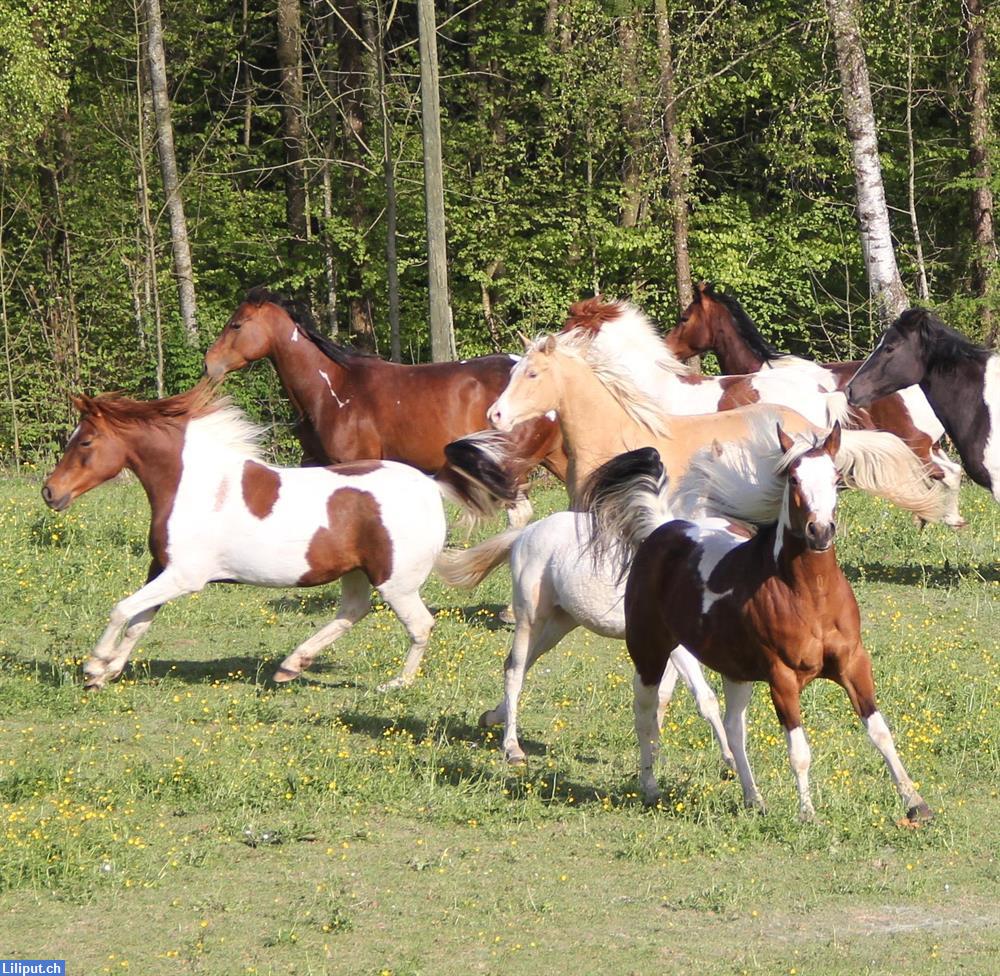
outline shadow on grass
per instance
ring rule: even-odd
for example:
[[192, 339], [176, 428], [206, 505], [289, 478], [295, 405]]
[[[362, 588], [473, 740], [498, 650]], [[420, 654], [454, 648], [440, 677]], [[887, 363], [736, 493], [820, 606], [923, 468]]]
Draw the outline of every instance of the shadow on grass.
[[953, 566], [946, 560], [943, 566], [907, 565], [903, 566], [879, 562], [845, 562], [841, 564], [845, 575], [852, 582], [874, 582], [922, 586], [943, 589], [952, 589], [966, 580], [977, 582], [992, 582], [1000, 580], [1000, 565], [975, 565], [965, 564]]

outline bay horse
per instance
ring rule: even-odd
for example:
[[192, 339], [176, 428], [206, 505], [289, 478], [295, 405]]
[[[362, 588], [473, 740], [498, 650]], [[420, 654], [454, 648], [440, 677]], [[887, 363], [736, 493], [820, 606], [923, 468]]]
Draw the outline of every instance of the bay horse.
[[903, 386], [918, 384], [958, 451], [966, 472], [973, 481], [990, 491], [1000, 502], [1000, 353], [978, 345], [960, 333], [950, 328], [935, 314], [925, 309], [912, 308], [903, 312], [883, 334], [875, 348], [846, 387], [849, 400], [862, 406]]
[[[510, 652], [504, 666], [504, 700], [478, 718], [480, 727], [505, 725], [502, 746], [507, 761], [514, 764], [526, 762], [517, 734], [518, 703], [526, 674], [538, 659], [579, 626], [601, 636], [622, 639], [626, 636], [623, 604], [624, 582], [611, 559], [590, 560], [590, 521], [584, 513], [558, 512], [521, 529], [511, 529], [465, 550], [446, 549], [435, 566], [438, 575], [451, 586], [472, 589], [500, 565], [508, 561], [513, 581], [514, 633]], [[699, 711], [712, 728], [725, 761], [732, 770], [732, 758], [722, 725], [718, 702], [696, 659], [679, 648], [664, 670], [659, 693], [658, 719], [660, 723], [679, 675], [694, 697]], [[656, 499], [656, 515], [663, 521], [671, 517], [664, 498]]]
[[[484, 356], [458, 362], [401, 365], [341, 346], [319, 333], [304, 307], [265, 288], [250, 289], [205, 355], [205, 373], [215, 381], [260, 359], [269, 358], [300, 420], [296, 430], [307, 457], [316, 463], [328, 464], [375, 458], [405, 462], [431, 475], [446, 466], [445, 444], [486, 427], [486, 408], [501, 392], [518, 357], [504, 354]], [[521, 490], [530, 471], [540, 463], [561, 480], [565, 477], [566, 459], [560, 443], [558, 426], [549, 418], [540, 417], [512, 432], [505, 463], [511, 467], [507, 477]], [[530, 518], [531, 507], [522, 493], [515, 518], [524, 523]]]
[[373, 586], [405, 625], [411, 643], [400, 675], [382, 689], [409, 684], [417, 672], [434, 620], [418, 593], [443, 547], [447, 530], [438, 484], [412, 467], [391, 461], [364, 461], [329, 467], [280, 468], [264, 463], [256, 446], [262, 430], [224, 400], [216, 400], [211, 384], [204, 380], [189, 391], [160, 400], [139, 401], [116, 395], [74, 398], [80, 418], [62, 456], [42, 487], [43, 500], [53, 509], [63, 512], [76, 498], [129, 468], [144, 487], [151, 509], [149, 547], [152, 558], [146, 584], [114, 606], [108, 625], [84, 667], [85, 688], [98, 689], [122, 672], [132, 651], [161, 605], [180, 596], [200, 591], [211, 581], [228, 581], [275, 587], [320, 585], [342, 579], [341, 599], [335, 619], [299, 645], [282, 663], [274, 677], [279, 683], [293, 679], [311, 664], [318, 652], [344, 634], [369, 611]]
[[[710, 282], [701, 282], [694, 286], [694, 299], [680, 316], [678, 322], [663, 338], [667, 348], [681, 361], [712, 350], [716, 355], [723, 374], [744, 374], [792, 369], [809, 377], [827, 391], [845, 390], [862, 361], [819, 363], [778, 352], [763, 336], [735, 297], [716, 290]], [[939, 444], [945, 430], [919, 387], [911, 385], [889, 395], [875, 399], [863, 410], [855, 410], [849, 425], [891, 432], [902, 438], [920, 458], [931, 465], [935, 476], [942, 478], [957, 497], [962, 471], [947, 455]], [[943, 522], [958, 527], [965, 524], [956, 508]]]
[[838, 474], [835, 462], [841, 430], [837, 424], [825, 438], [794, 439], [777, 427], [784, 487], [779, 519], [749, 539], [732, 531], [724, 519], [674, 520], [651, 530], [657, 520], [648, 516], [649, 497], [665, 474], [655, 450], [646, 448], [613, 460], [597, 472], [585, 495], [600, 531], [609, 534], [631, 566], [625, 590], [626, 645], [636, 669], [634, 684], [635, 727], [640, 749], [640, 788], [647, 804], [660, 798], [654, 770], [660, 741], [656, 720], [658, 683], [671, 656], [682, 646], [722, 676], [726, 703], [725, 728], [747, 807], [765, 809], [746, 754], [746, 715], [754, 682], [768, 682], [776, 715], [785, 732], [789, 761], [797, 784], [800, 818], [807, 821], [815, 816], [808, 781], [810, 750], [801, 722], [800, 698], [803, 688], [818, 677], [830, 678], [845, 690], [873, 745], [881, 754], [912, 823], [933, 817], [898, 758], [891, 733], [877, 706], [871, 659], [862, 642], [858, 602], [838, 563], [834, 544]]
[[[616, 455], [643, 445], [657, 447], [672, 485], [671, 503], [677, 515], [706, 514], [698, 504], [698, 472], [687, 473], [697, 454], [727, 447], [725, 464], [736, 463], [748, 473], [736, 508], [718, 514], [755, 521], [768, 516], [759, 509], [777, 504], [770, 488], [775, 458], [771, 437], [761, 439], [761, 430], [779, 422], [791, 432], [820, 434], [821, 429], [792, 409], [778, 405], [757, 404], [716, 413], [681, 417], [664, 413], [657, 399], [610, 349], [594, 342], [592, 333], [579, 329], [535, 340], [512, 372], [509, 384], [487, 413], [491, 423], [502, 431], [554, 409], [568, 457], [567, 488], [574, 503], [592, 470]], [[888, 498], [928, 520], [940, 518], [943, 491], [940, 483], [928, 477], [924, 466], [896, 436], [880, 432], [845, 431], [839, 461], [845, 482]], [[645, 356], [654, 363], [672, 358], [650, 328]], [[472, 474], [483, 484], [487, 480], [477, 470]]]

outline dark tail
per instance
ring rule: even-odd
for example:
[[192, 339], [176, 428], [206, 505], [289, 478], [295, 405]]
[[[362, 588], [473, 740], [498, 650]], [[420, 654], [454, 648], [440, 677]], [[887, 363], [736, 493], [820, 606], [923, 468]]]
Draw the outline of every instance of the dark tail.
[[438, 474], [438, 480], [444, 482], [453, 490], [468, 497], [474, 510], [479, 514], [491, 514], [500, 508], [515, 503], [518, 497], [520, 466], [512, 456], [508, 435], [503, 432], [486, 430], [463, 437], [446, 445], [444, 451], [447, 462]]
[[654, 448], [646, 447], [616, 456], [596, 469], [588, 478], [579, 499], [580, 508], [590, 513], [593, 555], [596, 562], [610, 557], [619, 563], [619, 576], [624, 576], [639, 545], [660, 525], [673, 518], [668, 502], [669, 482], [659, 454]]

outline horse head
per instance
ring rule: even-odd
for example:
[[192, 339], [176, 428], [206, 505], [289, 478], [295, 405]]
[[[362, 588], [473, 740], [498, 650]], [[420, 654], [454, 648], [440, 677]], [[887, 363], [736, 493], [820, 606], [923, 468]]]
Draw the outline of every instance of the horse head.
[[804, 451], [796, 451], [796, 442], [778, 425], [778, 441], [785, 454], [786, 485], [782, 509], [781, 523], [792, 536], [803, 540], [807, 549], [819, 552], [826, 551], [832, 546], [836, 528], [837, 488], [839, 477], [835, 461], [841, 442], [841, 429], [839, 423], [835, 423], [831, 431], [823, 441]]
[[933, 347], [933, 326], [940, 324], [936, 317], [924, 309], [912, 308], [905, 311], [886, 329], [872, 352], [861, 366], [846, 388], [848, 399], [852, 405], [865, 406], [873, 400], [905, 387], [918, 384], [924, 377]]
[[271, 355], [277, 330], [284, 329], [295, 335], [298, 331], [298, 326], [289, 313], [281, 299], [262, 288], [256, 288], [249, 292], [233, 313], [218, 337], [205, 353], [205, 373], [214, 380], [220, 380], [226, 373], [244, 368], [251, 363]]
[[557, 346], [556, 336], [549, 335], [532, 343], [510, 373], [508, 384], [498, 398], [487, 410], [487, 418], [490, 424], [498, 430], [509, 431], [520, 422], [541, 416], [551, 410], [557, 410], [559, 403], [559, 388], [553, 369], [553, 363]]

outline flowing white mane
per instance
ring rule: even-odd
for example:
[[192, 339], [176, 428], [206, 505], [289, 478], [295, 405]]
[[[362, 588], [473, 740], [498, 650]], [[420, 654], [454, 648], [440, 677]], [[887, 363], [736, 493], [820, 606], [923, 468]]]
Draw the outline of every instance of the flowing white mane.
[[186, 433], [186, 441], [197, 439], [200, 445], [207, 446], [220, 455], [237, 456], [244, 459], [262, 461], [260, 442], [266, 429], [254, 423], [236, 406], [224, 400], [217, 408], [190, 421]]

